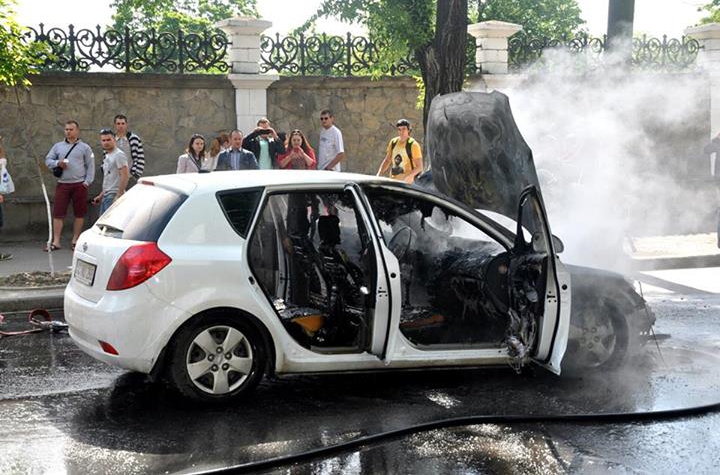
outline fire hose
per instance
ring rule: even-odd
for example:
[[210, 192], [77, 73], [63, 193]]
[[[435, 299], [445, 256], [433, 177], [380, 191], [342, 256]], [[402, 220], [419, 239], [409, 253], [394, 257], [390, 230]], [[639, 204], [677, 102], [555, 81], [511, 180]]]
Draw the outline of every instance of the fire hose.
[[[58, 333], [67, 330], [67, 323], [57, 320], [53, 320], [49, 312], [44, 309], [35, 309], [30, 312], [28, 316], [28, 323], [35, 328], [25, 330], [15, 331], [0, 331], [0, 338], [5, 337], [25, 335], [35, 333], [47, 331], [54, 333]], [[0, 325], [5, 323], [5, 317], [0, 313]]]
[[720, 411], [720, 402], [706, 405], [675, 409], [643, 412], [631, 412], [588, 414], [509, 415], [478, 415], [444, 419], [419, 424], [360, 437], [344, 442], [292, 454], [215, 469], [193, 472], [193, 475], [246, 473], [286, 466], [313, 459], [335, 455], [350, 450], [390, 441], [405, 436], [441, 429], [481, 424], [557, 423], [576, 424], [585, 424], [590, 422], [607, 423], [621, 423], [668, 420]]

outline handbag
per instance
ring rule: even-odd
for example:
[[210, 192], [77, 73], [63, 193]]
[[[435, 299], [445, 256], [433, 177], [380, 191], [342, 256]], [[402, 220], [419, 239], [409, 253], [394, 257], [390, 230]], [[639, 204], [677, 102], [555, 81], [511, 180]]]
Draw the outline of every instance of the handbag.
[[[52, 171], [54, 176], [58, 178], [62, 176], [64, 170], [61, 166], [57, 166], [52, 169]], [[63, 160], [67, 159], [67, 158], [72, 151], [79, 142], [79, 140], [77, 140], [64, 156]]]
[[14, 183], [10, 175], [4, 162], [4, 160], [0, 168], [0, 194], [4, 195], [12, 193], [15, 191]]

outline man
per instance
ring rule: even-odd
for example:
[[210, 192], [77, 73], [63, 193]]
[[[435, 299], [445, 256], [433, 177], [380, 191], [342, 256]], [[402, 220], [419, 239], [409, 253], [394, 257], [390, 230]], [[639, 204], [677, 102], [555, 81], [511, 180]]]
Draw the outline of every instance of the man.
[[391, 178], [411, 184], [417, 175], [422, 172], [423, 168], [422, 153], [419, 143], [410, 137], [411, 129], [409, 121], [405, 119], [399, 119], [396, 124], [398, 137], [394, 138], [388, 143], [386, 155], [377, 172], [377, 176], [382, 176], [389, 169]]
[[101, 145], [105, 155], [103, 160], [102, 169], [103, 176], [102, 191], [91, 201], [95, 205], [101, 204], [99, 214], [102, 215], [116, 199], [123, 195], [126, 189], [129, 178], [128, 160], [125, 154], [117, 147], [115, 133], [109, 129], [102, 129], [100, 132]]
[[237, 170], [258, 169], [258, 163], [254, 154], [251, 152], [242, 148], [243, 139], [243, 135], [240, 130], [236, 129], [231, 132], [230, 141], [231, 148], [221, 153], [218, 158], [218, 162], [216, 170], [222, 171], [227, 170]]
[[128, 130], [128, 124], [127, 117], [122, 114], [117, 114], [114, 119], [114, 123], [116, 135], [116, 145], [125, 155], [130, 162], [130, 166], [129, 170], [131, 175], [137, 180], [143, 175], [145, 163], [144, 151], [142, 141], [138, 135]]
[[710, 141], [704, 148], [704, 152], [707, 154], [711, 154], [715, 153], [715, 158], [711, 157], [711, 176], [713, 176], [715, 185], [717, 208], [717, 217], [718, 221], [716, 233], [718, 249], [720, 246], [720, 134], [719, 134]]
[[[0, 168], [3, 166], [7, 166], [7, 161], [3, 144], [3, 138], [4, 137], [0, 136]], [[3, 218], [3, 209], [1, 205], [4, 201], [4, 195], [0, 193], [0, 231], [2, 228], [4, 223]], [[12, 254], [6, 253], [0, 253], [0, 261], [9, 260], [13, 258]]]
[[321, 127], [320, 136], [320, 142], [318, 150], [317, 165], [317, 170], [328, 170], [341, 171], [341, 167], [340, 163], [345, 157], [342, 133], [334, 124], [334, 117], [332, 111], [325, 109], [320, 114]]
[[259, 164], [259, 168], [263, 170], [276, 168], [275, 165], [277, 156], [285, 153], [285, 148], [278, 135], [271, 125], [267, 118], [261, 118], [257, 123], [257, 127], [243, 140], [242, 146], [253, 153], [257, 159]]
[[54, 144], [46, 157], [45, 163], [51, 171], [59, 167], [58, 172], [61, 172], [56, 189], [53, 211], [53, 239], [49, 250], [56, 250], [61, 249], [61, 235], [68, 206], [72, 201], [74, 217], [72, 245], [73, 250], [82, 230], [87, 209], [88, 188], [94, 179], [95, 170], [94, 155], [91, 148], [79, 138], [79, 126], [76, 120], [67, 120], [64, 128], [65, 140]]

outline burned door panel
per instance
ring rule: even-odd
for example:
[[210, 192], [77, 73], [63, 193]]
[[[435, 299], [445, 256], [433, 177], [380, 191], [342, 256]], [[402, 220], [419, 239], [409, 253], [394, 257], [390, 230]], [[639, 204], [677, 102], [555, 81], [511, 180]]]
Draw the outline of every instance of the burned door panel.
[[401, 192], [369, 188], [366, 195], [388, 248], [397, 259], [400, 267], [401, 310], [399, 332], [416, 347], [433, 349], [446, 348], [501, 348], [508, 330], [508, 253], [506, 248], [482, 230], [440, 204]]
[[302, 346], [320, 352], [363, 352], [370, 343], [369, 331], [372, 327], [375, 308], [375, 285], [377, 278], [374, 252], [369, 233], [357, 210], [357, 204], [351, 192], [339, 191], [275, 193], [268, 196], [250, 241], [249, 259], [251, 268], [287, 331]]

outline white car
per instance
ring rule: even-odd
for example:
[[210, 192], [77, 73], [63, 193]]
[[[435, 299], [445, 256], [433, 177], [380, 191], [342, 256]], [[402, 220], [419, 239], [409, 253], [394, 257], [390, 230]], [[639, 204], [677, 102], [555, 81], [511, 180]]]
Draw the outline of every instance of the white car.
[[207, 402], [224, 402], [248, 392], [268, 373], [337, 372], [510, 364], [517, 370], [533, 361], [558, 374], [569, 334], [570, 276], [554, 252], [545, 212], [534, 187], [521, 193], [517, 224], [531, 232], [514, 235], [487, 217], [451, 199], [391, 180], [362, 175], [312, 171], [244, 171], [173, 175], [144, 178], [112, 206], [78, 241], [73, 259], [73, 276], [65, 292], [65, 314], [71, 337], [86, 353], [109, 364], [165, 378], [185, 396]]

